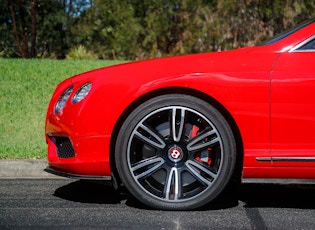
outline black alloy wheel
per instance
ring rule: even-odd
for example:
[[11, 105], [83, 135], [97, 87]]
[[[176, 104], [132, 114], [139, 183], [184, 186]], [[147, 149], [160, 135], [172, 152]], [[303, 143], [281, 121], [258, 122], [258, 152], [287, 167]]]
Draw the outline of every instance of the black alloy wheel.
[[222, 115], [212, 106], [206, 102], [192, 96], [177, 94], [170, 94], [157, 97], [143, 103], [130, 114], [122, 126], [117, 138], [115, 156], [116, 165], [120, 178], [128, 190], [141, 202], [155, 209], [172, 210], [192, 210], [206, 205], [220, 194], [230, 181], [236, 163], [236, 147], [234, 137], [229, 125]]

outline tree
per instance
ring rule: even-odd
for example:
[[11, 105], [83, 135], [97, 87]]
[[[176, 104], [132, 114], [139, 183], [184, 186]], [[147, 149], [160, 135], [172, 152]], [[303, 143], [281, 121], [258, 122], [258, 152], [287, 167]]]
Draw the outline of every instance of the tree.
[[71, 38], [71, 33], [69, 33], [73, 19], [83, 10], [87, 8], [89, 3], [85, 0], [4, 0], [0, 8], [0, 50], [4, 56], [29, 58], [40, 57], [51, 57], [64, 58], [70, 46]]
[[[14, 0], [9, 0], [8, 4], [9, 4], [13, 30], [16, 43], [20, 54], [22, 58], [30, 57], [34, 57], [36, 53], [36, 0], [31, 0], [29, 3], [30, 5], [23, 0], [13, 1]], [[29, 17], [31, 21], [28, 27], [27, 21]], [[26, 9], [30, 7], [30, 10]], [[30, 12], [30, 15], [27, 13]]]
[[11, 57], [42, 57], [65, 58], [67, 54], [79, 48], [87, 50], [90, 55], [105, 59], [140, 59], [183, 54], [222, 50], [257, 44], [298, 23], [315, 15], [315, 2], [306, 0], [157, 0], [153, 1], [133, 0], [2, 0], [3, 4], [0, 5], [0, 55]]
[[98, 54], [99, 58], [122, 59], [133, 59], [140, 50], [138, 50], [138, 38], [144, 32], [138, 20], [134, 15], [134, 8], [127, 1], [109, 0], [95, 0], [91, 6], [82, 12], [80, 16], [76, 18], [71, 31], [74, 37], [73, 44], [76, 46], [83, 45]]

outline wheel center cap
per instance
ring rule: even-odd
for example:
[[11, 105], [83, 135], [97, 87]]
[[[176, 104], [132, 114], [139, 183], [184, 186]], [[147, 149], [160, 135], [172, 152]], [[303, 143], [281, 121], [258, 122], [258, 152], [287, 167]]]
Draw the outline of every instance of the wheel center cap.
[[175, 145], [176, 146], [171, 147], [168, 152], [168, 156], [169, 158], [172, 162], [176, 162], [180, 161], [183, 157], [183, 151], [180, 147]]

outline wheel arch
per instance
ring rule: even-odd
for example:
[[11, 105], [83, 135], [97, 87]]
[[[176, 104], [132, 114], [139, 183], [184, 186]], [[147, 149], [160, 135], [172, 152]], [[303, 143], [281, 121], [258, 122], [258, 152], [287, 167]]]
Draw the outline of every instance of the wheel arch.
[[120, 182], [119, 176], [116, 169], [115, 160], [115, 150], [116, 140], [120, 129], [126, 119], [132, 111], [142, 103], [155, 97], [163, 95], [172, 94], [183, 94], [193, 96], [205, 101], [215, 107], [224, 117], [230, 126], [232, 130], [235, 139], [237, 151], [236, 165], [234, 171], [232, 180], [237, 183], [240, 183], [241, 179], [242, 172], [243, 166], [243, 152], [244, 154], [243, 145], [243, 141], [241, 136], [240, 131], [233, 117], [229, 111], [218, 101], [212, 97], [200, 91], [194, 89], [181, 87], [168, 87], [155, 90], [147, 93], [138, 98], [129, 105], [123, 112], [120, 116], [115, 125], [111, 136], [110, 147], [110, 164], [113, 175], [116, 179]]

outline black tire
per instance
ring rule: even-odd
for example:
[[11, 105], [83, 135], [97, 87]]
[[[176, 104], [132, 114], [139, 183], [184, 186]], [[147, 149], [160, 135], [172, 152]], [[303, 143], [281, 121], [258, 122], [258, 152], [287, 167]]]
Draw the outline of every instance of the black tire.
[[115, 158], [117, 170], [124, 185], [139, 201], [155, 209], [172, 210], [192, 210], [206, 205], [219, 195], [227, 185], [230, 180], [234, 170], [236, 159], [236, 146], [234, 137], [229, 125], [224, 118], [213, 106], [202, 100], [191, 96], [179, 94], [170, 94], [156, 97], [141, 104], [127, 118], [122, 126], [117, 138], [115, 153]]

